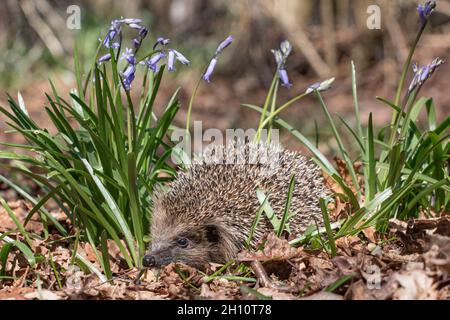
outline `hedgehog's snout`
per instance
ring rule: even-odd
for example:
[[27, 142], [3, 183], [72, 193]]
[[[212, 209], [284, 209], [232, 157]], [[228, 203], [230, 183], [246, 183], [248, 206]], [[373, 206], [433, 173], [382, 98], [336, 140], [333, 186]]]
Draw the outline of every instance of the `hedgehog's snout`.
[[158, 250], [152, 251], [147, 254], [143, 257], [143, 266], [146, 267], [161, 267], [168, 264], [173, 261], [173, 257], [172, 253], [170, 249], [165, 249], [167, 250]]
[[146, 267], [154, 267], [156, 264], [156, 259], [153, 255], [149, 254], [147, 255], [145, 255], [143, 259], [143, 266]]

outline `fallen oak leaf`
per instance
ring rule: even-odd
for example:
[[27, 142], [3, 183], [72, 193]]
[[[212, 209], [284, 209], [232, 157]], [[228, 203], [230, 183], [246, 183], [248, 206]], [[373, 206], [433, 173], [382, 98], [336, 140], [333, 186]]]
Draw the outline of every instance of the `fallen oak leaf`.
[[248, 250], [244, 250], [239, 253], [237, 259], [240, 262], [265, 261], [278, 260], [276, 261], [284, 260], [288, 260], [294, 258], [300, 257], [303, 253], [303, 248], [295, 248], [291, 246], [287, 240], [278, 238], [273, 232], [267, 236], [267, 241], [265, 246], [262, 251], [253, 252]]

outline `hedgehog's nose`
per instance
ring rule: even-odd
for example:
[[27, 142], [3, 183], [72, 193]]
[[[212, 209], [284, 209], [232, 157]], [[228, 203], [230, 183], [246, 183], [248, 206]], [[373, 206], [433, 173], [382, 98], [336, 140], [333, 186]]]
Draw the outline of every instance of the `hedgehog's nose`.
[[151, 267], [155, 266], [156, 262], [156, 260], [154, 256], [149, 254], [150, 255], [145, 255], [143, 258], [143, 266], [146, 267]]

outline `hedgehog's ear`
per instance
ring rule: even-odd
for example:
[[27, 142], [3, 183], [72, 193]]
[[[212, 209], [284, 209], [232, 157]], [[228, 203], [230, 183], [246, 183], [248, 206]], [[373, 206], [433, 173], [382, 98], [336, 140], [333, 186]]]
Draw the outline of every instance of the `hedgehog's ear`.
[[218, 227], [214, 225], [208, 225], [206, 226], [205, 227], [205, 235], [208, 242], [213, 243], [218, 243], [220, 238]]

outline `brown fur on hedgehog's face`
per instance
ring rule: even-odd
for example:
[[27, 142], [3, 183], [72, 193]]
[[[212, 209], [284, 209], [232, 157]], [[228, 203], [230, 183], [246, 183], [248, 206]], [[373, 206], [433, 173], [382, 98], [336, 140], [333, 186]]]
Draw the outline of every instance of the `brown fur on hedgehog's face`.
[[149, 252], [144, 257], [143, 263], [145, 267], [160, 267], [168, 264], [172, 262], [178, 262], [187, 264], [202, 269], [208, 262], [225, 263], [229, 257], [231, 251], [235, 253], [238, 249], [227, 245], [229, 242], [229, 236], [220, 223], [203, 221], [201, 224], [194, 221], [187, 221], [185, 216], [171, 212], [167, 212], [160, 204], [156, 204], [153, 215], [151, 231], [152, 239]]

